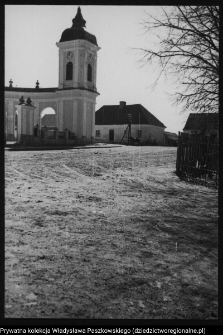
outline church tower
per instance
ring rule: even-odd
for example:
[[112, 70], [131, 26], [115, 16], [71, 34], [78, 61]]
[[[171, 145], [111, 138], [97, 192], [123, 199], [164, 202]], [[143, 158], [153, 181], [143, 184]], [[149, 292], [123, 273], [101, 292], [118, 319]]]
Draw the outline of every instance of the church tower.
[[96, 98], [98, 94], [96, 86], [97, 60], [97, 52], [100, 48], [98, 47], [96, 37], [84, 30], [86, 22], [82, 16], [80, 7], [79, 6], [75, 18], [71, 21], [73, 22], [72, 27], [63, 31], [60, 41], [56, 44], [59, 49], [59, 80], [57, 93], [58, 103], [58, 122], [59, 130], [62, 131], [67, 128], [79, 138], [86, 142], [92, 142], [92, 138], [96, 135], [94, 134], [95, 118], [95, 106]]

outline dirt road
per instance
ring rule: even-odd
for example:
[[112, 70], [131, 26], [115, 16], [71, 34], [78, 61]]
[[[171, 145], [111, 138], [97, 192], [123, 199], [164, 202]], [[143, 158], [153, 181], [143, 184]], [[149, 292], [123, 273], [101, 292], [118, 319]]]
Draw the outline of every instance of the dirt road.
[[101, 319], [105, 318], [146, 319], [213, 319], [218, 317], [218, 285], [217, 222], [218, 214], [217, 190], [180, 181], [175, 174], [176, 148], [156, 147], [122, 147], [113, 148], [79, 149], [47, 151], [22, 151], [14, 152], [5, 150], [6, 205], [5, 238], [6, 243], [5, 280], [5, 316], [17, 318], [74, 318]]

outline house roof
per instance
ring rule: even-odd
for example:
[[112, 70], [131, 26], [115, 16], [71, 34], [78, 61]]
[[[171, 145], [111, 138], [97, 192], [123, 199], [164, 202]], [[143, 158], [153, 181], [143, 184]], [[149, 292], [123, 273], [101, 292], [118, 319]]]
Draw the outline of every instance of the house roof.
[[121, 125], [129, 123], [128, 118], [128, 114], [132, 114], [132, 124], [147, 124], [165, 128], [167, 127], [161, 122], [152, 114], [140, 104], [136, 104], [132, 105], [125, 105], [122, 107], [119, 105], [105, 105], [100, 108], [95, 114], [95, 125]]
[[183, 129], [184, 130], [200, 130], [205, 127], [207, 127], [207, 129], [218, 129], [218, 120], [219, 116], [218, 113], [190, 113], [190, 114]]
[[45, 114], [42, 118], [41, 122], [42, 126], [46, 126], [48, 127], [53, 126], [53, 123], [55, 126], [56, 120], [56, 115], [54, 114]]
[[165, 131], [164, 134], [170, 139], [174, 140], [178, 140], [178, 135], [174, 133], [168, 132]]

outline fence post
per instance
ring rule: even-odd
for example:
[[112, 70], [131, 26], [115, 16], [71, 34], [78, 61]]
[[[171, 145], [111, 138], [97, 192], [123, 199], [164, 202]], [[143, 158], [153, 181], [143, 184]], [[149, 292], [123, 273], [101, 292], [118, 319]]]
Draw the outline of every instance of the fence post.
[[64, 130], [65, 134], [65, 139], [69, 139], [69, 130], [67, 128]]

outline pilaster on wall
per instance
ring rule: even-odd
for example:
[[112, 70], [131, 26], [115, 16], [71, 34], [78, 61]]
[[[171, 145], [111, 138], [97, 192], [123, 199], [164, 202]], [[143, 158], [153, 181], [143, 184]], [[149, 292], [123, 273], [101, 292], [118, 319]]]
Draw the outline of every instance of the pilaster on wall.
[[74, 71], [73, 76], [74, 74], [73, 81], [73, 86], [76, 87], [78, 86], [78, 76], [79, 60], [79, 52], [78, 50], [74, 50]]
[[40, 122], [41, 124], [40, 119], [39, 106], [39, 102], [33, 102], [34, 106], [35, 104], [36, 109], [34, 111], [34, 125], [38, 124], [40, 127]]
[[73, 100], [73, 131], [77, 136], [77, 122], [78, 118], [77, 120], [78, 112], [78, 102], [77, 100]]
[[14, 122], [14, 101], [8, 101], [7, 119], [7, 134], [12, 134], [11, 139], [9, 140], [13, 140], [14, 136], [14, 127], [15, 129]]
[[82, 129], [83, 136], [86, 136], [86, 121], [87, 107], [87, 101], [83, 101], [83, 121], [82, 126], [83, 124], [83, 131]]
[[97, 54], [95, 54], [94, 57], [94, 68], [93, 83], [94, 88], [96, 91], [96, 87], [97, 75]]
[[59, 130], [59, 102], [57, 99], [56, 104], [56, 108], [57, 106], [56, 112], [55, 121], [55, 125]]
[[91, 138], [92, 136], [92, 118], [93, 104], [92, 102], [88, 100], [87, 102], [86, 117], [86, 136], [87, 138]]
[[87, 78], [87, 70], [88, 62], [87, 57], [87, 53], [86, 51], [82, 54], [84, 54], [83, 60], [84, 58], [84, 66], [83, 77], [83, 81], [84, 87], [88, 88], [87, 87], [87, 83], [88, 85]]
[[55, 127], [59, 128], [58, 127], [58, 107], [57, 105], [57, 110], [55, 116]]
[[64, 55], [63, 51], [59, 50], [59, 81], [58, 88], [61, 89], [63, 88], [63, 81], [64, 75], [63, 71]]
[[73, 102], [70, 98], [69, 100], [64, 100], [63, 102], [64, 124], [64, 128], [66, 128], [73, 133]]
[[64, 129], [64, 124], [63, 119], [64, 121], [63, 112], [63, 101], [59, 100], [58, 103], [58, 125], [59, 131], [63, 131]]
[[[26, 134], [26, 129], [27, 131], [26, 126], [26, 110], [23, 111], [21, 107], [21, 121], [22, 125], [21, 127], [22, 131], [21, 134]], [[18, 119], [20, 116], [20, 114], [18, 114]]]
[[92, 103], [92, 109], [93, 107], [92, 114], [92, 123], [91, 126], [92, 124], [91, 135], [93, 137], [95, 137], [95, 107], [96, 103]]
[[34, 109], [30, 111], [28, 110], [27, 109], [27, 114], [30, 114], [27, 117], [28, 121], [27, 124], [27, 128], [29, 128], [29, 135], [32, 135], [33, 137], [34, 133], [34, 117], [35, 109]]
[[79, 50], [78, 55], [78, 61], [79, 59], [78, 68], [78, 86], [82, 86], [83, 88], [84, 84], [84, 52], [83, 50]]

